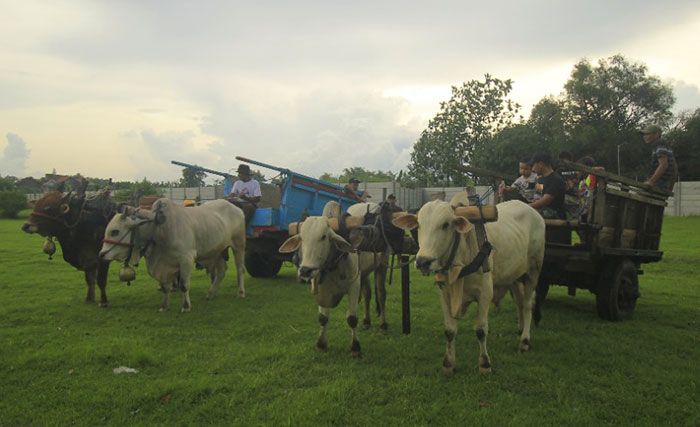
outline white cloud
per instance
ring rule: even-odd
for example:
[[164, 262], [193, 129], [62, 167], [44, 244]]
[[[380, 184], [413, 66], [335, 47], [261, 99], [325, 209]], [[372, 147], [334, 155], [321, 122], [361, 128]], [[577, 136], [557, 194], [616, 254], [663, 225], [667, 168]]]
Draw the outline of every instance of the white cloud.
[[30, 151], [25, 141], [19, 136], [13, 133], [7, 133], [6, 135], [7, 143], [0, 158], [0, 175], [9, 175], [19, 177], [25, 176], [26, 172], [26, 163], [30, 155]]
[[513, 99], [522, 104], [524, 116], [541, 97], [560, 92], [574, 62], [585, 56], [593, 60], [617, 53], [648, 64], [651, 72], [675, 81], [679, 106], [692, 108], [700, 82], [697, 50], [700, 7], [696, 1], [649, 2], [593, 0], [576, 4], [538, 0], [531, 2], [474, 3], [454, 0], [420, 4], [395, 0], [384, 2], [303, 2], [275, 4], [215, 1], [124, 2], [60, 1], [50, 3], [29, 0], [4, 4], [0, 33], [0, 133], [17, 132], [32, 143], [33, 153], [25, 162], [29, 169], [121, 178], [177, 179], [181, 172], [168, 161], [178, 159], [225, 171], [236, 167], [234, 156], [241, 155], [313, 175], [355, 166], [396, 171], [406, 165], [413, 142], [450, 93], [450, 86], [488, 74], [515, 80]]

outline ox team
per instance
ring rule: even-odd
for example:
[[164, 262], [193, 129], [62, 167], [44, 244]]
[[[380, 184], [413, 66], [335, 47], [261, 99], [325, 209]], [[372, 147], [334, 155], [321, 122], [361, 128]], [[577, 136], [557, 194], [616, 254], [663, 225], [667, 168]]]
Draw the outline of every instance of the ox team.
[[[528, 351], [536, 287], [543, 263], [545, 246], [545, 225], [543, 217], [566, 218], [565, 197], [567, 182], [553, 169], [551, 158], [545, 154], [536, 154], [530, 163], [523, 159], [520, 164], [521, 177], [512, 184], [523, 196], [522, 202], [508, 201], [497, 205], [497, 215], [486, 219], [481, 209], [466, 207], [461, 194], [450, 203], [440, 200], [427, 203], [415, 214], [399, 214], [393, 221], [393, 226], [417, 233], [419, 246], [415, 266], [424, 274], [435, 274], [439, 289], [446, 342], [443, 370], [450, 375], [455, 369], [458, 322], [472, 302], [479, 304], [474, 329], [479, 346], [478, 367], [481, 372], [491, 372], [491, 360], [487, 348], [489, 306], [491, 302], [498, 303], [510, 291], [517, 305], [520, 351]], [[105, 287], [108, 262], [114, 260], [124, 262], [124, 269], [129, 269], [145, 257], [149, 274], [159, 283], [164, 295], [160, 310], [168, 309], [171, 288], [183, 291], [182, 312], [192, 309], [189, 293], [191, 273], [195, 263], [207, 270], [211, 283], [207, 297], [214, 297], [226, 271], [229, 249], [233, 251], [236, 263], [239, 297], [245, 297], [244, 276], [245, 224], [252, 216], [261, 197], [260, 184], [252, 178], [249, 166], [239, 165], [239, 177], [228, 200], [217, 200], [187, 209], [167, 199], [158, 199], [149, 210], [124, 207], [115, 215], [114, 202], [87, 203], [84, 190], [76, 196], [50, 193], [37, 203], [22, 231], [58, 238], [67, 261], [85, 273], [88, 290], [86, 301], [94, 301], [94, 284], [98, 282], [101, 292], [101, 305], [107, 306]], [[337, 307], [344, 296], [348, 296], [347, 323], [351, 330], [350, 352], [355, 358], [362, 354], [356, 331], [358, 306], [362, 295], [365, 301], [364, 326], [369, 327], [370, 273], [375, 275], [380, 328], [386, 329], [384, 280], [387, 264], [387, 253], [358, 252], [338, 228], [342, 217], [338, 203], [328, 202], [321, 216], [307, 217], [278, 250], [283, 253], [297, 252], [299, 278], [309, 283], [318, 307], [320, 329], [315, 348], [325, 352], [328, 347], [327, 329], [332, 308]], [[672, 152], [659, 142], [660, 128], [651, 125], [642, 131], [646, 143], [655, 144], [653, 172], [647, 184], [669, 187], [676, 169]], [[362, 221], [364, 215], [378, 212], [380, 205], [365, 202], [369, 194], [358, 192], [359, 180], [352, 178], [345, 188], [359, 203], [350, 207], [347, 214]], [[92, 214], [95, 218], [92, 229], [78, 227], [81, 217]], [[95, 231], [104, 235], [98, 258]], [[394, 199], [389, 201], [393, 212], [397, 211]]]

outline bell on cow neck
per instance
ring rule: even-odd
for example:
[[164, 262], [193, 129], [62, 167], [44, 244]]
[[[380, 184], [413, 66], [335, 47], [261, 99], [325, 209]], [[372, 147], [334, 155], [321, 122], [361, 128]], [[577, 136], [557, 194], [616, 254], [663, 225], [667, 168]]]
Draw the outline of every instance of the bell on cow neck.
[[53, 259], [52, 258], [52, 256], [56, 251], [56, 246], [51, 237], [47, 237], [47, 238], [43, 246], [43, 252], [49, 256], [49, 260]]
[[135, 275], [136, 275], [135, 271], [132, 267], [128, 266], [124, 266], [120, 269], [119, 273], [119, 277], [120, 281], [124, 282], [128, 282], [129, 286], [131, 281], [135, 280]]

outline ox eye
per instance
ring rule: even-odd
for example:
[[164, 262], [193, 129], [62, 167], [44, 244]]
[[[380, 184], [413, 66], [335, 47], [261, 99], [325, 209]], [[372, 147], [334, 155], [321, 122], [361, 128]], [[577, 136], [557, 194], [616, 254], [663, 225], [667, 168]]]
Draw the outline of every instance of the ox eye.
[[116, 230], [112, 230], [110, 234], [111, 236], [115, 237], [119, 235], [119, 230], [115, 229]]
[[325, 240], [327, 236], [326, 235], [322, 235], [320, 240]]
[[441, 227], [442, 230], [446, 230], [449, 226], [449, 225], [446, 221]]

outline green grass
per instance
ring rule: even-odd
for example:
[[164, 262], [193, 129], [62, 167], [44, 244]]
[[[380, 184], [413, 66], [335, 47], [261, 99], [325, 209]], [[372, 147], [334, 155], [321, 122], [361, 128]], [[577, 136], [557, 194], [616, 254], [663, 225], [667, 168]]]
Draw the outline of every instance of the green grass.
[[[632, 321], [611, 324], [596, 317], [594, 296], [583, 290], [573, 299], [562, 286], [551, 288], [541, 325], [533, 330], [532, 352], [518, 354], [514, 303], [509, 299], [491, 313], [489, 344], [494, 370], [490, 376], [477, 374], [478, 345], [472, 329], [475, 307], [470, 308], [457, 337], [457, 373], [446, 379], [441, 372], [444, 338], [439, 300], [431, 279], [412, 274], [412, 335], [405, 336], [400, 333], [400, 287], [397, 276], [389, 289], [388, 310], [389, 332], [381, 333], [377, 326], [359, 332], [364, 358], [355, 361], [349, 354], [350, 334], [344, 319], [345, 301], [331, 314], [328, 354], [316, 353], [314, 344], [318, 328], [316, 308], [306, 286], [296, 282], [293, 269], [285, 267], [278, 278], [264, 280], [247, 277], [247, 299], [237, 299], [232, 267], [216, 299], [205, 301], [208, 284], [202, 271], [195, 274], [192, 294], [193, 312], [179, 314], [180, 294], [173, 295], [171, 312], [157, 313], [161, 295], [142, 265], [131, 288], [118, 281], [114, 264], [108, 286], [111, 307], [104, 309], [84, 304], [85, 290], [81, 274], [62, 261], [59, 252], [52, 262], [41, 253], [42, 238], [20, 233], [21, 220], [0, 220], [0, 404], [0, 425], [92, 424], [231, 425], [325, 424], [382, 425], [449, 425], [490, 424], [497, 425], [700, 424], [698, 384], [700, 377], [699, 290], [695, 273], [700, 261], [700, 218], [666, 218], [662, 245], [666, 255], [660, 263], [648, 265], [640, 278], [642, 295]], [[116, 375], [111, 370], [122, 365], [138, 369], [140, 373]]]

